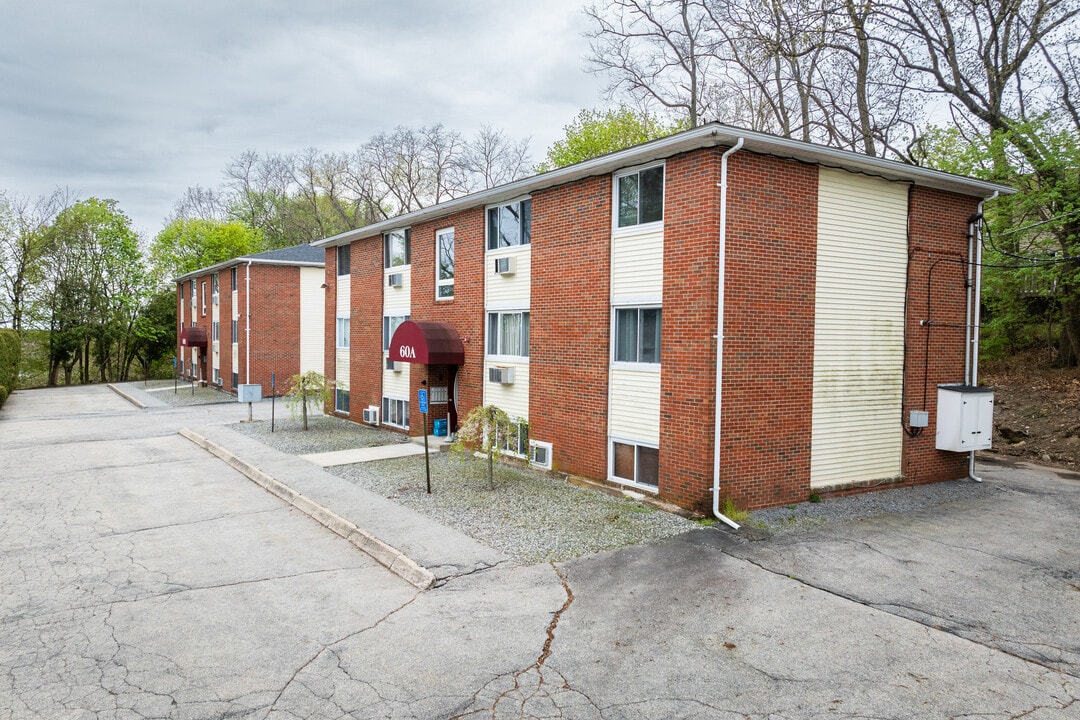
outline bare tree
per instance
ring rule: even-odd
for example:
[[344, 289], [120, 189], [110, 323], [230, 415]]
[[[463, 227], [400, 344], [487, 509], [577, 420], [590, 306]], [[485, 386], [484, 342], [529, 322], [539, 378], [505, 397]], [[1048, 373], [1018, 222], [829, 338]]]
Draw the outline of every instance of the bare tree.
[[472, 178], [474, 186], [486, 189], [514, 181], [528, 175], [530, 171], [530, 162], [528, 154], [529, 139], [514, 141], [501, 130], [497, 130], [485, 124], [467, 144], [465, 162], [469, 174]]
[[74, 203], [73, 193], [67, 189], [58, 189], [49, 195], [36, 198], [18, 196], [10, 197], [0, 192], [0, 299], [14, 330], [22, 333], [31, 319], [31, 304], [43, 273], [43, 263], [48, 252], [48, 245], [45, 232], [59, 213]]

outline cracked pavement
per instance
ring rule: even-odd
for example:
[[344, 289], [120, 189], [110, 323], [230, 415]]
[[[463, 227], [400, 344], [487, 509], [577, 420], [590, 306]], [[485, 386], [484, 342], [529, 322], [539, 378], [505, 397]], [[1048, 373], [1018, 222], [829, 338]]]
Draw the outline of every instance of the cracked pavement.
[[[608, 718], [1080, 718], [1080, 549], [1073, 536], [1080, 509], [1080, 481], [1026, 468], [983, 467], [985, 480], [1003, 486], [994, 496], [754, 542], [711, 529], [553, 565], [523, 566], [482, 554], [442, 569], [437, 587], [420, 592], [347, 542], [176, 434], [180, 426], [234, 422], [242, 412], [236, 405], [137, 410], [102, 386], [17, 392], [0, 415], [0, 720], [31, 718]], [[414, 518], [418, 551], [434, 554], [443, 530]]]

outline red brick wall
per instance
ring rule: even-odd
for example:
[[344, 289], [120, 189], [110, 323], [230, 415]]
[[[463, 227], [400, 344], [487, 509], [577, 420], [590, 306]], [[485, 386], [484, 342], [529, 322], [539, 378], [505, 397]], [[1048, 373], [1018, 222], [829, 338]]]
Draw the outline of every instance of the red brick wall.
[[[459, 368], [459, 421], [482, 402], [484, 350], [484, 265], [486, 248], [485, 212], [483, 207], [467, 210], [435, 221], [411, 226], [411, 320], [445, 322], [457, 330], [463, 341], [466, 362]], [[435, 301], [435, 231], [454, 227], [454, 299]], [[430, 367], [413, 363], [410, 373], [410, 434], [418, 437], [422, 432], [422, 417], [415, 399], [422, 380], [427, 380], [430, 386], [448, 385], [449, 369], [445, 366]], [[430, 405], [427, 432], [433, 432], [433, 419], [446, 417], [446, 407]], [[451, 385], [447, 392], [454, 393]]]
[[[809, 492], [815, 304], [818, 167], [740, 151], [729, 158], [727, 250], [725, 293], [720, 482], [722, 497], [730, 497], [739, 508], [758, 508], [806, 500]], [[712, 445], [705, 436], [695, 443], [702, 450], [693, 466], [698, 476], [704, 476], [706, 455], [710, 485]], [[699, 505], [712, 497], [701, 495], [679, 498], [680, 503], [695, 499]], [[702, 332], [715, 333], [715, 303], [712, 320]], [[674, 369], [665, 356], [665, 378]], [[715, 378], [711, 372], [701, 379]], [[677, 244], [666, 240], [667, 248]]]
[[[382, 348], [383, 269], [382, 250], [382, 236], [378, 236], [355, 241], [351, 244], [350, 257], [351, 268], [350, 315], [350, 418], [358, 422], [362, 420], [363, 409], [371, 405], [381, 408], [383, 359]], [[333, 335], [334, 312], [331, 308], [328, 323], [329, 333]]]
[[[902, 469], [907, 483], [918, 484], [965, 477], [967, 473], [968, 454], [935, 450], [937, 387], [939, 383], [959, 384], [964, 381], [966, 298], [967, 219], [977, 211], [978, 199], [917, 187], [912, 190], [909, 214], [910, 225], [907, 314], [905, 330], [907, 343], [904, 400], [904, 419], [906, 423], [910, 409], [926, 410], [929, 414], [929, 426], [916, 438], [905, 436]], [[924, 384], [924, 369], [929, 338], [929, 370]], [[929, 331], [919, 323], [928, 318], [933, 321]], [[927, 308], [927, 284], [931, 276], [930, 303]]]
[[532, 209], [532, 273], [530, 323], [530, 436], [553, 444], [553, 469], [594, 478], [607, 478], [608, 372], [609, 362], [611, 195], [611, 175], [606, 175], [534, 193]]
[[[250, 384], [261, 384], [264, 398], [271, 395], [271, 373], [276, 376], [275, 393], [280, 396], [289, 390], [291, 377], [300, 372], [300, 272], [298, 267], [253, 264], [251, 268], [250, 294], [251, 310], [251, 335], [250, 339], [251, 367]], [[239, 373], [244, 378], [244, 366]], [[241, 321], [241, 335], [244, 328]]]

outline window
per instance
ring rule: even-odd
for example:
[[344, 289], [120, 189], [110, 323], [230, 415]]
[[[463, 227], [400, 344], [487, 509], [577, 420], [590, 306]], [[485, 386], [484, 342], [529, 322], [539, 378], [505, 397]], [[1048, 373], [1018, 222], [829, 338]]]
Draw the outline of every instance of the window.
[[388, 351], [394, 333], [401, 324], [409, 319], [408, 315], [403, 316], [383, 316], [383, 350]]
[[220, 325], [219, 321], [212, 321], [212, 341], [216, 343], [219, 341], [220, 329]]
[[236, 344], [238, 341], [238, 319], [234, 318], [231, 322], [231, 343]]
[[529, 357], [529, 312], [493, 312], [488, 314], [488, 336], [487, 349], [488, 355], [514, 356]]
[[213, 368], [213, 383], [216, 385], [221, 385], [222, 383], [220, 372], [218, 368]]
[[336, 317], [336, 348], [350, 348], [350, 317]]
[[204, 316], [206, 313], [206, 293], [207, 285], [205, 281], [201, 282], [201, 312]]
[[411, 231], [406, 229], [391, 232], [384, 235], [384, 268], [400, 267], [410, 264], [410, 243]]
[[654, 488], [658, 487], [658, 449], [648, 446], [612, 441], [612, 473], [614, 478]]
[[436, 282], [436, 299], [443, 299], [454, 298], [454, 228], [449, 228], [442, 230], [436, 231], [435, 238], [436, 251], [437, 255], [436, 262], [437, 267]]
[[238, 385], [238, 373], [234, 371], [231, 375], [232, 388], [236, 388]]
[[216, 272], [212, 276], [212, 294], [213, 304], [215, 305], [219, 304], [219, 276]]
[[350, 394], [348, 389], [337, 388], [335, 391], [335, 411], [347, 414], [350, 412]]
[[501, 452], [521, 458], [527, 458], [529, 450], [529, 424], [527, 420], [517, 419], [512, 427], [505, 432], [501, 431], [497, 432], [496, 441]]
[[350, 275], [351, 271], [350, 262], [350, 245], [342, 245], [337, 247], [337, 275], [339, 276]]
[[231, 290], [235, 292], [238, 288], [237, 272], [237, 268], [233, 267], [231, 270]]
[[193, 312], [197, 305], [195, 283], [193, 279], [190, 283], [190, 293], [191, 305]]
[[487, 246], [489, 250], [495, 250], [501, 248], [530, 244], [531, 240], [531, 199], [528, 198], [505, 205], [487, 208]]
[[659, 363], [661, 342], [661, 308], [616, 308], [615, 313], [615, 327], [614, 358], [615, 362], [644, 363]]
[[664, 166], [660, 165], [616, 176], [616, 193], [617, 227], [626, 227], [663, 220], [664, 174]]
[[408, 428], [409, 424], [409, 402], [406, 400], [387, 397], [383, 397], [382, 404], [383, 423], [389, 425], [404, 428]]

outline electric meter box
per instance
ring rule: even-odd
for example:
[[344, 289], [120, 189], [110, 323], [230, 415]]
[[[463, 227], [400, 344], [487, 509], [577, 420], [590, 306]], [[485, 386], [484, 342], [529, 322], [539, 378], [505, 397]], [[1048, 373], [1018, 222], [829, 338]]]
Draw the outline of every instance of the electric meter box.
[[237, 393], [238, 401], [242, 403], [261, 402], [262, 398], [261, 388], [261, 384], [239, 384], [237, 387]]
[[938, 385], [938, 394], [936, 433], [936, 449], [949, 451], [964, 452], [989, 449], [992, 443], [994, 392], [992, 388], [966, 385]]

